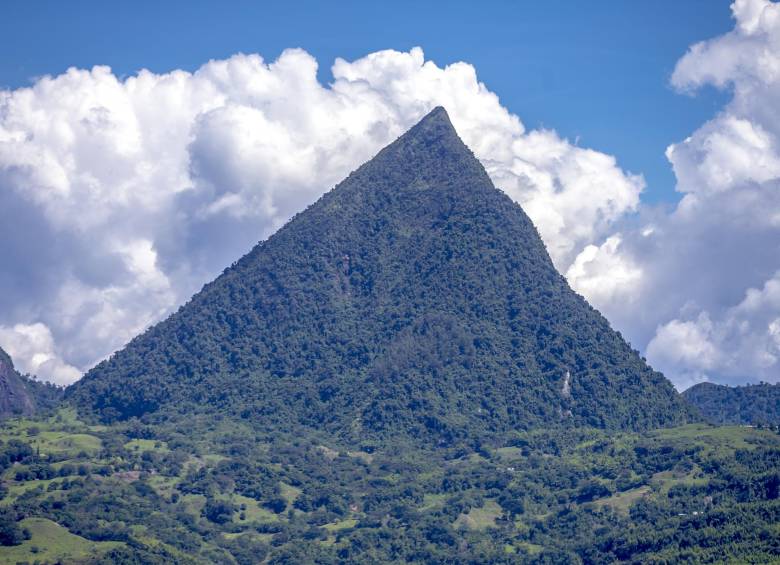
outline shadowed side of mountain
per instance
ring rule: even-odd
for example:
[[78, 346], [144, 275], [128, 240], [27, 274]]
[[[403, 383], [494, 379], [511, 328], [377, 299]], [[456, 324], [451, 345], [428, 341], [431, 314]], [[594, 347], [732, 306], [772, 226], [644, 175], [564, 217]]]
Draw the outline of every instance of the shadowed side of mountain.
[[157, 418], [207, 412], [233, 415], [269, 429], [307, 426], [348, 439], [397, 435], [442, 443], [539, 426], [593, 426], [614, 429], [638, 429], [678, 424], [691, 418], [691, 412], [667, 380], [652, 369], [556, 271], [534, 226], [521, 208], [493, 186], [483, 167], [459, 138], [443, 108], [435, 108], [422, 121], [210, 283], [175, 314], [138, 337], [67, 390], [70, 401], [106, 421], [136, 417]]
[[52, 407], [58, 403], [62, 395], [61, 390], [54, 386], [36, 381], [17, 372], [9, 355], [0, 348], [0, 419], [18, 416], [31, 416], [41, 411]]
[[760, 425], [780, 425], [780, 384], [763, 383], [759, 384], [733, 387], [711, 383], [699, 383], [683, 392], [683, 397], [700, 412], [707, 421], [716, 424]]

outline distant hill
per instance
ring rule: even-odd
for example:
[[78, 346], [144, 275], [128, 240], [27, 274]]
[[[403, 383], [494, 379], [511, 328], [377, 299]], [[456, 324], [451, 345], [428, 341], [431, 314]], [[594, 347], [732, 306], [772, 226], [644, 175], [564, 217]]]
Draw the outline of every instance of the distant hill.
[[494, 186], [480, 163], [461, 141], [443, 108], [437, 108], [408, 132], [215, 279], [170, 318], [146, 331], [67, 390], [68, 399], [107, 422], [144, 415], [149, 419], [205, 413], [236, 416], [265, 429], [311, 428], [349, 440], [398, 436], [445, 445], [458, 440], [542, 426], [592, 426], [609, 429], [642, 429], [679, 424], [691, 419], [691, 412], [665, 377], [651, 369], [595, 309], [573, 291], [555, 269], [534, 226], [522, 209]]
[[683, 392], [683, 397], [690, 403], [697, 408], [708, 421], [718, 424], [740, 424], [745, 425], [772, 424], [776, 425], [780, 424], [780, 384], [771, 384], [765, 383], [754, 385], [732, 387], [710, 383], [700, 383]]
[[54, 386], [34, 380], [17, 372], [9, 355], [0, 347], [0, 419], [15, 416], [30, 416], [43, 409], [49, 408], [56, 404], [62, 395], [61, 390]]

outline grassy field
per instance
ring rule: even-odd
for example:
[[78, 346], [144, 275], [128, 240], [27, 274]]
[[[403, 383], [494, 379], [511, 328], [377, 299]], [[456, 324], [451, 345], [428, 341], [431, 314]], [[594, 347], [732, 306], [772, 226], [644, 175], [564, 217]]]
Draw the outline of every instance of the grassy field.
[[683, 426], [655, 431], [650, 435], [669, 440], [680, 440], [691, 446], [700, 446], [706, 450], [716, 450], [722, 453], [732, 453], [736, 450], [743, 449], [753, 449], [758, 445], [763, 445], [776, 443], [776, 435], [769, 431], [745, 426], [712, 426], [705, 424], [691, 424]]
[[280, 485], [281, 495], [287, 502], [289, 507], [292, 505], [301, 493], [301, 490], [298, 488], [282, 482]]
[[75, 457], [81, 454], [91, 455], [97, 453], [102, 447], [101, 439], [88, 432], [97, 432], [96, 426], [87, 426], [82, 422], [78, 420], [74, 411], [69, 409], [61, 409], [53, 416], [47, 419], [39, 421], [33, 421], [25, 419], [11, 419], [3, 422], [0, 426], [0, 441], [7, 442], [11, 440], [19, 440], [29, 444], [35, 450], [42, 455], [71, 455]]
[[502, 459], [510, 461], [513, 460], [518, 459], [522, 457], [522, 449], [517, 447], [513, 447], [503, 447], [495, 449], [494, 452]]
[[601, 499], [594, 501], [594, 504], [598, 506], [608, 506], [625, 515], [628, 515], [629, 509], [634, 503], [650, 493], [651, 489], [648, 485], [618, 493], [610, 497]]
[[[255, 500], [251, 498], [239, 495], [234, 495], [231, 500], [237, 507], [245, 506], [245, 508], [236, 512], [233, 517], [233, 521], [237, 523], [255, 523], [260, 524], [272, 522], [278, 522], [280, 519], [279, 515], [275, 514], [271, 511], [263, 507]], [[241, 512], [246, 517], [241, 521]]]
[[171, 497], [176, 487], [180, 481], [180, 477], [170, 477], [159, 475], [156, 475], [149, 477], [148, 482], [151, 487], [161, 495], [167, 498]]
[[29, 431], [23, 434], [5, 433], [2, 439], [6, 441], [10, 439], [20, 439], [31, 445], [33, 449], [41, 455], [54, 454], [71, 454], [76, 455], [80, 453], [92, 454], [98, 452], [101, 447], [100, 439], [92, 435], [80, 433], [72, 433], [60, 430], [41, 430], [37, 428], [32, 428], [38, 430], [34, 435], [30, 435]]
[[124, 444], [124, 447], [129, 450], [137, 451], [141, 452], [146, 451], [153, 451], [163, 453], [170, 451], [164, 442], [146, 439], [133, 439]]
[[532, 556], [541, 553], [544, 549], [542, 545], [533, 544], [529, 542], [517, 542], [513, 544], [509, 544], [505, 545], [505, 552], [511, 554], [517, 554], [519, 549]]
[[330, 532], [335, 532], [346, 529], [354, 527], [358, 522], [358, 520], [352, 519], [346, 519], [341, 521], [331, 523], [323, 525], [322, 527]]
[[65, 562], [98, 555], [113, 548], [125, 545], [118, 542], [93, 542], [72, 534], [59, 525], [49, 520], [40, 518], [29, 518], [22, 521], [21, 525], [31, 533], [32, 538], [17, 546], [0, 548], [0, 562], [9, 564], [21, 562], [27, 562], [32, 563], [37, 561], [43, 563]]
[[694, 467], [689, 473], [681, 473], [673, 471], [665, 471], [654, 474], [651, 480], [652, 487], [662, 496], [667, 496], [671, 488], [679, 485], [690, 486], [703, 485], [707, 484], [708, 479], [699, 476], [701, 473], [698, 467]]
[[423, 504], [419, 508], [420, 511], [424, 511], [442, 507], [445, 503], [448, 497], [448, 494], [425, 494], [423, 500]]
[[347, 454], [348, 456], [362, 460], [365, 463], [369, 465], [373, 462], [373, 455], [363, 451], [348, 451]]
[[502, 509], [495, 501], [487, 500], [482, 507], [477, 508], [473, 508], [467, 513], [462, 514], [458, 517], [453, 525], [456, 528], [463, 528], [474, 531], [482, 531], [495, 526], [496, 519], [500, 517], [502, 513]]
[[240, 538], [257, 540], [261, 542], [266, 544], [270, 543], [273, 537], [273, 534], [258, 533], [250, 532], [237, 532], [233, 533], [227, 533], [223, 534], [223, 538], [232, 540]]

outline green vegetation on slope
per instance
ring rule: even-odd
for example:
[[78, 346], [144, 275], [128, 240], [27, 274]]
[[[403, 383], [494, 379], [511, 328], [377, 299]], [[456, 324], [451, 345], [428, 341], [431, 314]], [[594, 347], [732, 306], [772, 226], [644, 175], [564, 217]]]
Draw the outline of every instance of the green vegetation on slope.
[[572, 291], [554, 267], [535, 228], [520, 207], [493, 186], [484, 169], [458, 137], [443, 109], [438, 109], [209, 284], [175, 315], [148, 330], [69, 389], [68, 397], [88, 415], [95, 414], [107, 422], [139, 417], [154, 423], [199, 413], [231, 415], [262, 429], [289, 430], [291, 422], [350, 441], [373, 439], [381, 443], [399, 435], [427, 444], [452, 445], [544, 425], [587, 426], [612, 429], [642, 429], [684, 423], [691, 415], [667, 379], [650, 369], [598, 312]]
[[[246, 423], [225, 418], [193, 418], [186, 426], [175, 423], [151, 426], [134, 421], [99, 427], [80, 422], [70, 410], [45, 420], [8, 420], [0, 429], [0, 562], [171, 563], [568, 563], [780, 563], [780, 434], [770, 429], [693, 425], [641, 433], [621, 433], [592, 429], [553, 429], [514, 433], [506, 445], [423, 449], [402, 440], [367, 453], [350, 444], [328, 443], [326, 436], [258, 432]], [[32, 443], [39, 437], [56, 437], [63, 448], [39, 453]], [[84, 437], [94, 437], [96, 449], [82, 450]]]
[[82, 537], [71, 534], [63, 527], [49, 520], [41, 518], [29, 518], [21, 521], [20, 526], [29, 532], [30, 537], [19, 545], [0, 548], [0, 559], [5, 563], [15, 563], [34, 562], [45, 563], [85, 561], [89, 558], [101, 555], [124, 546], [124, 544], [115, 542], [100, 542], [90, 541]]
[[768, 425], [780, 425], [780, 384], [762, 384], [732, 387], [710, 383], [700, 383], [690, 388], [683, 393], [683, 397], [700, 411], [707, 421], [717, 424]]

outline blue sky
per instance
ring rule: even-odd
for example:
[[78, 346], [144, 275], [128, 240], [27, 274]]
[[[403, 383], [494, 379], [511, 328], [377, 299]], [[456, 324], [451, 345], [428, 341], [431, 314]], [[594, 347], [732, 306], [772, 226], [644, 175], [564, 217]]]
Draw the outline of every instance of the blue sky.
[[35, 76], [60, 73], [71, 66], [89, 68], [97, 64], [109, 65], [121, 77], [144, 67], [159, 73], [178, 68], [194, 70], [208, 60], [224, 58], [238, 52], [261, 54], [267, 60], [273, 60], [287, 47], [303, 47], [320, 62], [320, 81], [330, 81], [330, 66], [335, 58], [357, 59], [370, 52], [391, 48], [406, 51], [417, 45], [440, 66], [462, 60], [475, 65], [479, 77], [528, 127], [551, 127], [570, 140], [616, 156], [624, 169], [644, 175], [648, 185], [643, 198], [646, 202], [677, 201], [674, 177], [663, 153], [668, 144], [681, 140], [722, 106], [727, 95], [707, 88], [692, 97], [678, 94], [669, 87], [669, 78], [676, 62], [692, 43], [722, 34], [732, 27], [728, 0], [600, 0], [589, 2], [550, 0], [543, 2], [246, 2], [138, 1], [121, 3], [80, 0], [73, 2], [5, 1], [0, 22], [0, 85], [12, 88], [28, 85]]

